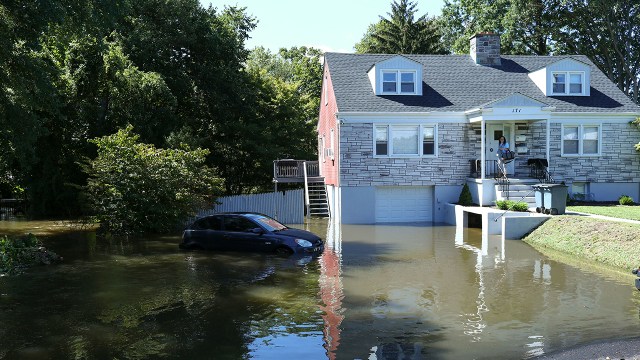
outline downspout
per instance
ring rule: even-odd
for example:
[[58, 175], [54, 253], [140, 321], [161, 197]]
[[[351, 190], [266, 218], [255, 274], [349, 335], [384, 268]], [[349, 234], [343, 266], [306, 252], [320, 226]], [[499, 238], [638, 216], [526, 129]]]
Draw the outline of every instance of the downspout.
[[486, 168], [486, 143], [485, 139], [486, 137], [485, 121], [483, 118], [481, 121], [481, 178], [481, 182], [480, 186], [478, 190], [479, 200], [479, 206], [483, 206], [484, 184]]
[[336, 133], [335, 135], [336, 139], [335, 143], [336, 149], [337, 154], [334, 154], [334, 158], [336, 159], [336, 184], [333, 193], [333, 208], [330, 208], [330, 217], [340, 222], [341, 214], [341, 146], [340, 148], [341, 140], [341, 127], [342, 121], [336, 115]]

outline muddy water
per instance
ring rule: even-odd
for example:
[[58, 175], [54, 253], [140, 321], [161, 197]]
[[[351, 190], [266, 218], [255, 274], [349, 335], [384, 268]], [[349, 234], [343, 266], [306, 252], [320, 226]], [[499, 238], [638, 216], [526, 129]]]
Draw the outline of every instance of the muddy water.
[[634, 336], [639, 324], [640, 294], [633, 288], [633, 278], [565, 264], [543, 256], [522, 242], [485, 238], [475, 229], [457, 233], [454, 226], [334, 226], [318, 220], [306, 226], [327, 239], [328, 247], [319, 259], [296, 258], [284, 259], [268, 255], [179, 251], [176, 236], [141, 238], [129, 240], [100, 239], [91, 231], [78, 231], [69, 224], [46, 222], [0, 223], [0, 233], [38, 232], [47, 246], [66, 258], [61, 265], [34, 268], [19, 276], [0, 278], [0, 359], [285, 359], [463, 359], [528, 358], [596, 340]]

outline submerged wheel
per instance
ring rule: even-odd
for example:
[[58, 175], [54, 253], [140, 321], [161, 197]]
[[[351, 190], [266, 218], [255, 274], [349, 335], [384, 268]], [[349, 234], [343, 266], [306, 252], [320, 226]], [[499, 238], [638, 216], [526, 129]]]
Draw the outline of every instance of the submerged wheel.
[[282, 246], [275, 249], [275, 253], [280, 256], [288, 256], [292, 254], [293, 254], [293, 252], [290, 248], [283, 246]]
[[536, 211], [537, 213], [541, 213], [543, 212], [543, 208], [541, 207], [536, 207]]
[[551, 213], [551, 209], [544, 209], [544, 213], [548, 215], [552, 214]]

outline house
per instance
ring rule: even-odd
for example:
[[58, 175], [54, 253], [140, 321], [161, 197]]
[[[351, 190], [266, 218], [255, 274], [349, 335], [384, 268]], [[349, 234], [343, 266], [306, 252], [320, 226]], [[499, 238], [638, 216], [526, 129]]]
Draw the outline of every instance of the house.
[[474, 202], [482, 206], [489, 206], [506, 194], [497, 185], [497, 138], [505, 136], [517, 158], [508, 165], [507, 176], [512, 188], [522, 187], [510, 198], [531, 195], [530, 184], [542, 182], [566, 183], [573, 197], [605, 201], [616, 200], [624, 194], [640, 200], [640, 156], [632, 146], [640, 140], [640, 131], [630, 122], [640, 115], [640, 109], [585, 56], [501, 56], [499, 34], [483, 33], [472, 37], [470, 55], [397, 55], [326, 53], [318, 128], [320, 174], [324, 179], [332, 215], [344, 223], [360, 223], [441, 221], [445, 203], [457, 202], [463, 184], [469, 184]]

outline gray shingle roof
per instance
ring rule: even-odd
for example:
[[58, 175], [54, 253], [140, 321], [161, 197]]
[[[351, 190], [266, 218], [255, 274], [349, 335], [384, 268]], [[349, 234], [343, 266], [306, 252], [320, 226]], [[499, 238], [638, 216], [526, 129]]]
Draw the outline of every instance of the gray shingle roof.
[[366, 72], [375, 64], [393, 57], [397, 55], [325, 53], [325, 65], [329, 67], [339, 112], [416, 112], [447, 111], [456, 112], [469, 110], [512, 94], [516, 92], [555, 107], [557, 112], [633, 112], [640, 113], [640, 107], [635, 104], [621, 91], [585, 56], [578, 55], [570, 57], [591, 66], [591, 97], [579, 96], [546, 97], [528, 76], [529, 72], [537, 70], [566, 57], [540, 56], [502, 56], [502, 67], [477, 66], [468, 55], [402, 55], [423, 65], [423, 96], [375, 96]]

